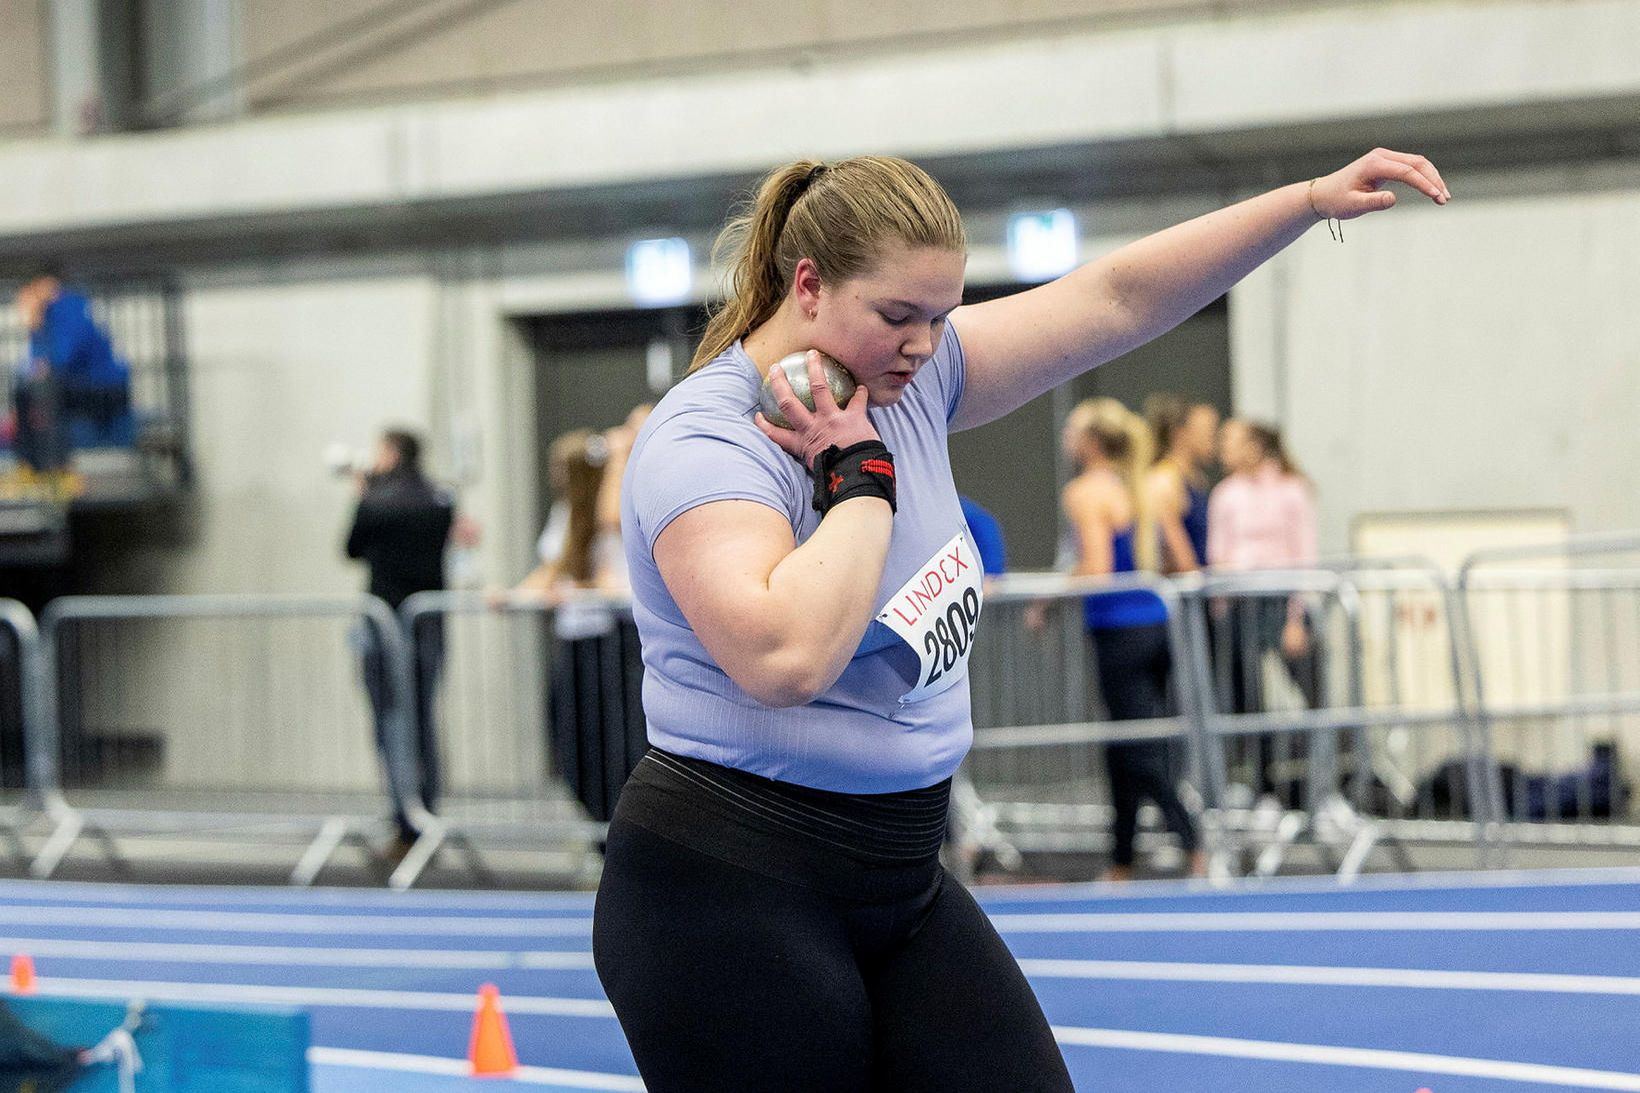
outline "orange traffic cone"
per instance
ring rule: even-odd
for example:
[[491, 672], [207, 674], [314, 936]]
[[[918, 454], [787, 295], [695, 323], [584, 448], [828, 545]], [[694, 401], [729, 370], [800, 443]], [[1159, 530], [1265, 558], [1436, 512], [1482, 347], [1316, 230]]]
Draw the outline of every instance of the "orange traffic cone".
[[12, 990], [17, 994], [25, 994], [32, 993], [36, 988], [34, 964], [30, 956], [23, 954], [15, 954], [12, 960], [11, 971]]
[[507, 1022], [500, 1006], [498, 989], [492, 984], [485, 984], [480, 989], [478, 1007], [474, 1018], [469, 1049], [471, 1072], [474, 1076], [489, 1076], [504, 1077], [513, 1075], [518, 1067], [517, 1059]]

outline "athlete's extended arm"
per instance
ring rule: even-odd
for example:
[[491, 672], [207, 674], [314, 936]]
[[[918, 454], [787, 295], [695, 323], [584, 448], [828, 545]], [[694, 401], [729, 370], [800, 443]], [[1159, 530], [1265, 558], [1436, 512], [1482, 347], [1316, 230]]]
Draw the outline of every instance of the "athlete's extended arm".
[[1378, 149], [1338, 171], [1314, 181], [1286, 186], [1147, 236], [1047, 284], [1011, 296], [957, 309], [952, 321], [961, 331], [967, 370], [963, 399], [951, 428], [966, 429], [994, 420], [1075, 376], [1119, 356], [1171, 329], [1217, 297], [1324, 217], [1347, 220], [1394, 205], [1395, 195], [1381, 187], [1390, 182], [1404, 183], [1442, 205], [1450, 196], [1433, 164], [1420, 156]]

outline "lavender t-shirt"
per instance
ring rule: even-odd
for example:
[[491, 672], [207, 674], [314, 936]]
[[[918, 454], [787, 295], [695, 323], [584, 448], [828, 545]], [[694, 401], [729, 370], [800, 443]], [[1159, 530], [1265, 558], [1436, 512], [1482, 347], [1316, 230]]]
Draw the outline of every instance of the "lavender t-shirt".
[[[765, 504], [787, 518], [800, 545], [818, 527], [810, 478], [801, 464], [763, 435], [753, 422], [762, 375], [738, 342], [707, 366], [678, 384], [659, 403], [638, 436], [626, 473], [622, 503], [623, 535], [645, 668], [643, 699], [650, 743], [669, 751], [815, 788], [852, 793], [880, 793], [927, 787], [953, 774], [972, 742], [972, 722], [965, 668], [956, 669], [957, 684], [918, 702], [900, 702], [919, 682], [919, 657], [903, 639], [873, 620], [852, 660], [831, 688], [803, 707], [773, 708], [761, 704], [736, 685], [706, 651], [668, 591], [653, 558], [653, 544], [672, 520], [693, 507], [733, 498]], [[941, 548], [966, 531], [949, 464], [946, 433], [961, 398], [965, 375], [961, 343], [949, 324], [939, 348], [893, 406], [869, 408], [869, 417], [896, 460], [898, 508], [876, 605], [879, 611]]]

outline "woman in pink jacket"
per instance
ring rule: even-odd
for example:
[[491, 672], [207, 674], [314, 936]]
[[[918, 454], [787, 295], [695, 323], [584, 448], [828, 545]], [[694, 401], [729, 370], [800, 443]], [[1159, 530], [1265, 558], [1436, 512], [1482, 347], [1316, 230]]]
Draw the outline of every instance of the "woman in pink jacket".
[[[1220, 430], [1220, 459], [1228, 474], [1211, 492], [1208, 511], [1208, 562], [1218, 570], [1290, 569], [1311, 568], [1317, 560], [1317, 521], [1314, 488], [1288, 455], [1277, 427], [1244, 419], [1230, 419]], [[1300, 596], [1273, 595], [1232, 597], [1216, 646], [1217, 678], [1231, 713], [1267, 712], [1271, 699], [1265, 684], [1265, 663], [1275, 652], [1311, 709], [1319, 704], [1318, 674], [1310, 624]], [[1255, 789], [1260, 794], [1277, 793], [1289, 806], [1296, 805], [1300, 777], [1280, 769], [1282, 758], [1295, 758], [1302, 739], [1268, 735], [1257, 738]]]

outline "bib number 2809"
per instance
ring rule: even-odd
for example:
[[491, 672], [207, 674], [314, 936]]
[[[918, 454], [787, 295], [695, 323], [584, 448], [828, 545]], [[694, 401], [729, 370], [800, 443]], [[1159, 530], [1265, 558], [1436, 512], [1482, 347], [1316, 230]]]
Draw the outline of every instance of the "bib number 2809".
[[925, 632], [923, 661], [927, 668], [927, 674], [920, 685], [928, 687], [966, 658], [976, 630], [980, 608], [980, 596], [974, 588], [964, 590], [961, 600], [949, 605], [944, 614], [934, 620], [932, 628]]
[[876, 619], [894, 631], [916, 654], [920, 663], [915, 686], [899, 700], [903, 703], [918, 702], [940, 693], [965, 678], [966, 664], [971, 651], [982, 604], [983, 569], [966, 535], [960, 532], [923, 565], [888, 601]]

